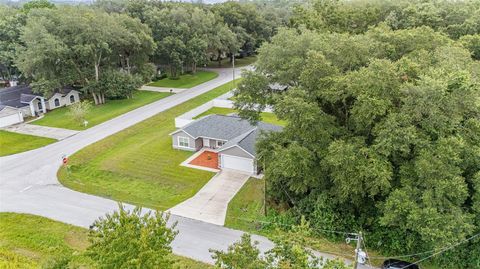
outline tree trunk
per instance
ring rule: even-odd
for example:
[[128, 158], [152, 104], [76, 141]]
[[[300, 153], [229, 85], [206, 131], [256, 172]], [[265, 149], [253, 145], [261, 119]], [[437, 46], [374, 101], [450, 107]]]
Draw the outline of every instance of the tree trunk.
[[126, 57], [126, 59], [127, 73], [130, 74], [131, 73], [130, 68], [131, 68], [130, 65], [129, 61], [129, 57]]
[[96, 106], [97, 104], [98, 106], [99, 102], [98, 99], [95, 93], [93, 91], [92, 94], [93, 98]]
[[194, 75], [197, 71], [197, 67], [196, 62], [193, 62], [192, 65], [192, 72]]
[[99, 65], [97, 64], [95, 64], [95, 79], [97, 83], [99, 80]]

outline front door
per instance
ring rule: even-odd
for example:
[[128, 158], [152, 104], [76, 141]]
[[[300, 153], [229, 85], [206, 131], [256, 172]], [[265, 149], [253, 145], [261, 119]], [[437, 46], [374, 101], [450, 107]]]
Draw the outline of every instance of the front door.
[[210, 139], [206, 138], [203, 138], [203, 146], [206, 147], [210, 147]]

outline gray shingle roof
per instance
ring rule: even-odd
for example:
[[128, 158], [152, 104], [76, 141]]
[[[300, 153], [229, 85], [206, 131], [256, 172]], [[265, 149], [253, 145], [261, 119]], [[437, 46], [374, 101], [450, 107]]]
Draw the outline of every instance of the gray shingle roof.
[[23, 94], [23, 92], [20, 96], [20, 102], [26, 104], [30, 103], [33, 100], [38, 97], [39, 97], [38, 95], [28, 94]]
[[212, 138], [218, 140], [224, 140], [228, 141], [217, 151], [221, 151], [236, 145], [248, 152], [255, 157], [256, 152], [255, 147], [255, 143], [262, 131], [281, 131], [282, 127], [275, 125], [260, 122], [256, 125], [252, 125], [249, 121], [243, 119], [237, 116], [229, 116], [212, 114], [199, 119], [187, 125], [178, 131], [182, 130], [195, 138], [204, 137]]
[[182, 128], [183, 131], [196, 138], [199, 137], [206, 137], [213, 138], [219, 140], [230, 140], [253, 129], [254, 127], [248, 121], [244, 120], [237, 116], [229, 116], [212, 114], [201, 118], [189, 124]]
[[[43, 94], [37, 94], [33, 92], [31, 87], [27, 85], [19, 85], [17, 86], [1, 89], [0, 90], [0, 105], [4, 105], [17, 108], [27, 106], [29, 102], [30, 102], [37, 97]], [[63, 88], [55, 90], [51, 95], [47, 97], [47, 99], [53, 96], [53, 94], [58, 93], [62, 94], [63, 96], [67, 94], [74, 89], [71, 87], [63, 87]]]
[[257, 126], [249, 132], [243, 135], [237, 137], [229, 141], [221, 147], [218, 151], [221, 151], [236, 145], [237, 146], [243, 149], [249, 153], [253, 156], [256, 156], [256, 149], [255, 144], [262, 132], [272, 132], [270, 131], [276, 132], [281, 131], [283, 128], [279, 126], [265, 123], [259, 122]]
[[[25, 85], [21, 85], [17, 86], [7, 88], [1, 89], [0, 90], [0, 105], [3, 105], [17, 108], [21, 107], [28, 106], [28, 102], [26, 103], [22, 102], [22, 97], [21, 99], [22, 94], [27, 95], [33, 95], [32, 89], [29, 87]], [[28, 98], [24, 98], [25, 101]]]

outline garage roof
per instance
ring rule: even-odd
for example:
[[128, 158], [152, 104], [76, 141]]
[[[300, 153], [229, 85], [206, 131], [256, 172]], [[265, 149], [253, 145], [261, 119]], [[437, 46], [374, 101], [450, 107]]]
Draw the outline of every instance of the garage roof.
[[0, 118], [3, 117], [12, 115], [20, 113], [19, 112], [19, 110], [15, 108], [7, 106], [1, 105], [0, 106]]

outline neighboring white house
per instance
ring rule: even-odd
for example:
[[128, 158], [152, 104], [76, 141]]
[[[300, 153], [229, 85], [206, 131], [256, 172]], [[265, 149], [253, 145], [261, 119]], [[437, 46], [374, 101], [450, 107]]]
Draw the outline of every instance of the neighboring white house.
[[248, 121], [236, 116], [229, 116], [212, 114], [201, 118], [190, 123], [170, 134], [172, 136], [173, 148], [191, 151], [198, 151], [204, 148], [210, 149], [214, 154], [218, 154], [218, 168], [227, 168], [255, 174], [259, 173], [256, 163], [256, 153], [255, 144], [261, 132], [281, 131], [282, 127], [261, 122], [256, 125], [252, 125]]
[[[71, 88], [64, 88], [56, 91], [51, 95], [46, 98], [40, 94], [37, 94], [32, 91], [32, 88], [27, 85], [21, 85], [0, 89], [0, 106], [5, 107], [9, 107], [8, 113], [12, 113], [12, 109], [16, 110], [22, 114], [22, 120], [23, 122], [23, 117], [36, 116], [59, 107], [67, 106], [80, 101], [79, 92]], [[1, 119], [5, 124], [13, 119], [13, 116], [9, 115], [8, 119]], [[2, 117], [7, 117], [5, 113]]]
[[46, 109], [48, 110], [52, 110], [59, 107], [68, 106], [72, 104], [76, 103], [80, 101], [80, 97], [79, 92], [73, 89], [69, 88], [64, 88], [62, 89], [57, 91], [50, 97], [46, 100]]

